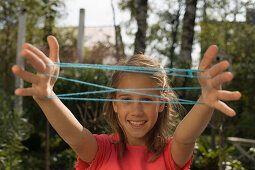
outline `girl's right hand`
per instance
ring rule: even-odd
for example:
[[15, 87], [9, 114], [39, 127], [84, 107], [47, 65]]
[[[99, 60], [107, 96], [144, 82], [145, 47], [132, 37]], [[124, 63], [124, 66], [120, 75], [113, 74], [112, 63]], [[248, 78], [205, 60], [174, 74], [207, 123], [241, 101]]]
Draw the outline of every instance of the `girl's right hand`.
[[31, 73], [24, 70], [17, 65], [14, 65], [12, 68], [13, 73], [21, 78], [25, 81], [32, 83], [32, 87], [28, 88], [20, 88], [15, 90], [15, 94], [21, 96], [32, 96], [36, 100], [41, 100], [46, 99], [45, 96], [49, 96], [54, 95], [53, 88], [54, 85], [57, 79], [41, 74], [40, 73], [50, 74], [51, 75], [58, 76], [59, 74], [59, 67], [47, 66], [48, 64], [53, 65], [55, 61], [56, 62], [59, 63], [59, 46], [57, 41], [55, 37], [53, 36], [48, 36], [47, 39], [49, 46], [50, 52], [48, 57], [41, 51], [37, 48], [30, 44], [26, 43], [23, 46], [21, 52], [21, 56], [23, 56], [33, 67], [37, 72], [36, 74]]

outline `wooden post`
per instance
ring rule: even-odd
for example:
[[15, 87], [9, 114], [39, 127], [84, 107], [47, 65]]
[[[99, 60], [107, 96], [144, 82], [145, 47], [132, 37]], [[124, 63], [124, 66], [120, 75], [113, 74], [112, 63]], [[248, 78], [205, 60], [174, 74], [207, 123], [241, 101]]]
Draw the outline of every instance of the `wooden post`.
[[[25, 42], [26, 32], [26, 9], [24, 8], [23, 7], [20, 11], [19, 17], [18, 30], [17, 51], [16, 49], [16, 64], [20, 66], [20, 67], [24, 69], [24, 61], [23, 57], [20, 56], [20, 52], [22, 48], [22, 44]], [[21, 96], [15, 96], [14, 110], [18, 112], [20, 115], [23, 111], [23, 97]], [[24, 84], [23, 79], [22, 79], [17, 76], [16, 75], [15, 82], [15, 88], [23, 88], [24, 86]]]
[[46, 131], [45, 146], [45, 170], [50, 170], [50, 145], [49, 141], [50, 135], [50, 125], [48, 120], [46, 120]]
[[77, 45], [77, 53], [79, 62], [81, 63], [83, 62], [84, 52], [84, 31], [85, 15], [85, 9], [80, 9], [79, 24], [78, 30]]
[[111, 4], [113, 16], [113, 21], [115, 32], [115, 46], [116, 54], [115, 52], [116, 57], [119, 57], [119, 47], [118, 36], [119, 28], [116, 24], [116, 22], [115, 9], [113, 4], [113, 0], [111, 0]]

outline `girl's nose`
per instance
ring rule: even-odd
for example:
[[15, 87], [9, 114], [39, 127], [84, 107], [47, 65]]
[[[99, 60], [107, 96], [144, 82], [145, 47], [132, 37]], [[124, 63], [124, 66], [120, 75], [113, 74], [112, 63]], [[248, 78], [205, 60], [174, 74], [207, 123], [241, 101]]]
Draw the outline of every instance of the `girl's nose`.
[[134, 102], [133, 101], [132, 106], [130, 111], [133, 116], [143, 116], [144, 112], [143, 110], [143, 106], [141, 102]]

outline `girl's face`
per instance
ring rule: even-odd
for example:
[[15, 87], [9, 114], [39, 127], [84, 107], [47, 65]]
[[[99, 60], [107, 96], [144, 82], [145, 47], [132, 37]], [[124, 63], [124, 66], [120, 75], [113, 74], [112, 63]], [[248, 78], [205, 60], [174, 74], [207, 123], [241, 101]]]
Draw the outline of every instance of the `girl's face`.
[[[147, 133], [152, 129], [156, 122], [158, 117], [158, 113], [163, 111], [165, 105], [161, 103], [153, 103], [131, 102], [126, 102], [113, 102], [113, 107], [118, 117], [121, 126], [127, 136], [128, 143], [131, 145], [145, 145], [145, 141]], [[151, 88], [157, 88], [156, 84], [150, 77], [145, 74], [135, 73], [125, 73], [123, 77], [120, 80], [117, 89], [130, 89]], [[159, 101], [160, 98], [142, 95], [123, 92], [116, 92], [116, 99], [125, 100], [136, 100], [155, 101]], [[150, 94], [156, 95], [160, 95], [160, 92], [155, 90], [140, 90], [135, 92]]]

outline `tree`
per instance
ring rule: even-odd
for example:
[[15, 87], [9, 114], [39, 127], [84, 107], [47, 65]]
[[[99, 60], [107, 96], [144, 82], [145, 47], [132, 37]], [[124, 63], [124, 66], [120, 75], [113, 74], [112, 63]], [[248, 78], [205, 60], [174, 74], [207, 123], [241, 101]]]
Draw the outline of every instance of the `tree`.
[[190, 69], [191, 68], [192, 60], [191, 55], [193, 42], [194, 36], [194, 28], [195, 24], [196, 12], [197, 6], [196, 8], [197, 2], [197, 0], [186, 0], [186, 7], [184, 16], [183, 21], [182, 35], [181, 46], [181, 50], [179, 59], [179, 67], [182, 68]]
[[148, 13], [147, 15], [148, 5], [148, 0], [122, 0], [120, 3], [121, 9], [124, 10], [126, 9], [130, 11], [131, 15], [131, 19], [135, 19], [137, 24], [137, 30], [135, 34], [134, 50], [134, 54], [140, 53], [144, 53], [146, 48], [146, 39], [147, 23], [147, 19]]
[[180, 29], [182, 13], [182, 9], [184, 5], [182, 0], [175, 0], [177, 1], [173, 1], [167, 2], [167, 8], [165, 9], [156, 9], [156, 7], [152, 6], [152, 7], [154, 11], [153, 12], [157, 17], [158, 21], [155, 24], [149, 25], [148, 30], [148, 41], [147, 43], [150, 48], [148, 49], [149, 53], [158, 53], [158, 55], [160, 55], [169, 59], [169, 63], [165, 66], [172, 68], [177, 67], [176, 65], [176, 61], [178, 56], [178, 52], [175, 50], [179, 47], [180, 49], [180, 37], [181, 31]]
[[146, 44], [146, 39], [147, 21], [147, 16], [148, 0], [137, 0], [137, 4], [135, 6], [136, 16], [137, 26], [138, 26], [135, 38], [135, 46], [134, 53], [143, 53], [145, 52]]
[[[191, 69], [192, 63], [192, 58], [191, 56], [193, 43], [194, 37], [194, 31], [196, 15], [197, 7], [197, 0], [186, 0], [185, 3], [185, 12], [183, 20], [182, 30], [181, 47], [180, 55], [178, 56], [177, 63], [178, 68], [187, 69]], [[191, 86], [195, 84], [191, 78], [183, 77], [185, 78], [181, 78], [175, 79], [175, 83], [177, 86], [184, 87]], [[185, 98], [187, 97], [189, 92], [187, 90], [183, 90], [179, 92], [180, 99], [181, 98]], [[190, 109], [189, 107], [188, 110]]]

